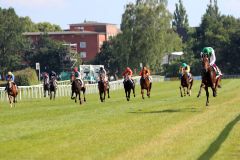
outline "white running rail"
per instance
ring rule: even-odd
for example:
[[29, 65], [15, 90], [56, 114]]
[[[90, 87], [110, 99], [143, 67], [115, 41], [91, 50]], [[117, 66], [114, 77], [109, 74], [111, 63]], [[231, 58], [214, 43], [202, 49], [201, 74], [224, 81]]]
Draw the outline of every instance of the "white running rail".
[[[20, 100], [35, 99], [42, 98], [43, 96], [43, 86], [41, 83], [40, 85], [26, 86], [18, 86], [18, 94], [17, 99]], [[69, 83], [69, 81], [66, 81], [58, 83], [58, 86], [56, 94], [56, 97], [62, 97], [71, 96], [71, 85], [67, 83]], [[110, 84], [110, 91], [115, 90], [123, 89], [123, 80], [116, 80], [118, 81], [113, 81], [109, 82]], [[98, 93], [98, 85], [96, 84], [86, 84], [86, 94]], [[5, 87], [0, 87], [0, 101], [8, 101], [7, 94], [5, 91]], [[164, 77], [162, 76], [152, 76], [152, 81], [155, 82], [159, 82], [164, 80]], [[134, 78], [136, 84], [139, 84], [140, 78], [140, 77], [141, 76], [133, 77], [133, 80]]]

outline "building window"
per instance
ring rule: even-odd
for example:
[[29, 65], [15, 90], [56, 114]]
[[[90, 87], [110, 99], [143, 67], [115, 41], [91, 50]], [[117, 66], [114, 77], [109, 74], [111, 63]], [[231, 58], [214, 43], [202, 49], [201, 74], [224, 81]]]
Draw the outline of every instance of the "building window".
[[86, 58], [86, 52], [80, 52], [80, 57], [82, 58]]
[[80, 42], [80, 48], [86, 48], [86, 42]]

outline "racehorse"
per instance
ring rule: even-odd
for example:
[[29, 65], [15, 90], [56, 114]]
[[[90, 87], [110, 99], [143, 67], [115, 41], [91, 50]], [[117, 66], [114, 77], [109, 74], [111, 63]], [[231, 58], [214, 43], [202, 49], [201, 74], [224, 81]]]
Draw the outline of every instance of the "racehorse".
[[48, 77], [45, 77], [44, 75], [43, 82], [44, 96], [45, 98], [46, 96], [46, 92], [48, 92], [48, 96], [50, 94], [50, 90]]
[[106, 91], [108, 95], [108, 98], [110, 98], [109, 91], [109, 87], [110, 89], [109, 83], [104, 80], [104, 76], [102, 75], [101, 74], [100, 79], [98, 83], [99, 94], [101, 102], [104, 102], [105, 101]]
[[206, 92], [207, 99], [206, 102], [206, 106], [210, 105], [209, 104], [209, 94], [208, 87], [212, 87], [211, 88], [213, 92], [213, 97], [216, 97], [217, 95], [217, 88], [219, 85], [220, 79], [221, 81], [221, 76], [217, 77], [216, 76], [216, 72], [214, 68], [210, 65], [209, 60], [207, 56], [204, 56], [202, 59], [202, 68], [203, 66], [202, 73], [202, 80], [199, 92], [197, 97], [200, 97], [201, 93], [201, 89], [204, 88]]
[[130, 99], [131, 90], [133, 90], [133, 94], [135, 98], [135, 86], [133, 82], [132, 83], [129, 77], [130, 76], [126, 76], [124, 83], [124, 87], [127, 100], [128, 102]]
[[10, 105], [11, 109], [13, 104], [15, 108], [15, 103], [17, 102], [17, 98], [18, 92], [17, 91], [17, 87], [14, 83], [13, 85], [13, 82], [9, 82], [8, 84], [7, 91]]
[[[86, 86], [81, 84], [80, 80], [74, 78], [76, 77], [73, 75], [71, 75], [71, 79], [70, 77], [72, 84], [72, 88], [71, 88], [72, 90], [71, 99], [75, 99], [75, 104], [77, 101], [77, 95], [79, 98], [80, 104], [82, 104], [81, 95], [81, 91], [83, 92], [84, 100], [85, 103], [86, 101], [85, 94], [86, 90]], [[75, 92], [75, 97], [73, 97], [73, 96]]]
[[149, 99], [150, 97], [150, 93], [152, 85], [152, 83], [151, 83], [149, 78], [146, 76], [141, 76], [140, 83], [141, 89], [142, 99], [144, 99], [144, 89], [148, 90], [147, 91], [147, 95]]
[[190, 97], [191, 95], [191, 90], [193, 83], [193, 79], [191, 78], [190, 80], [189, 78], [187, 74], [188, 73], [184, 73], [181, 78], [181, 84], [179, 88], [180, 88], [180, 93], [182, 98], [183, 97], [182, 90], [183, 88], [184, 96], [186, 96], [185, 88], [187, 88], [187, 93]]
[[50, 100], [53, 100], [51, 99], [55, 100], [56, 93], [57, 87], [57, 82], [55, 78], [52, 78], [50, 81], [49, 85], [49, 89], [50, 93], [49, 92], [50, 96]]

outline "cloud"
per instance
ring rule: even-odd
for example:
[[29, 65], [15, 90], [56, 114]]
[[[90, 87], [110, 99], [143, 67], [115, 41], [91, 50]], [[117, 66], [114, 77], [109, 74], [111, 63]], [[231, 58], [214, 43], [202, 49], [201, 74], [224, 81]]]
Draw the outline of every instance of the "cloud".
[[33, 8], [31, 9], [38, 8], [43, 8], [41, 7], [50, 8], [64, 8], [67, 4], [70, 1], [66, 0], [4, 0], [2, 3], [6, 6], [12, 6], [10, 7], [20, 6], [24, 8]]

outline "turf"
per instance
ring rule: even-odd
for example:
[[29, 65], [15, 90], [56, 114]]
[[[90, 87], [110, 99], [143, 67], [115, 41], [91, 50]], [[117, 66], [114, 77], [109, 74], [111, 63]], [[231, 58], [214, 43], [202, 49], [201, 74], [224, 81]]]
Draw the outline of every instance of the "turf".
[[97, 94], [87, 95], [87, 102], [82, 105], [76, 104], [69, 97], [63, 98], [57, 98], [54, 102], [47, 99], [41, 99], [29, 101], [19, 101], [15, 108], [9, 108], [9, 104], [6, 102], [0, 104], [0, 159], [9, 160], [19, 159], [24, 160], [38, 159], [51, 160], [75, 160], [84, 159], [109, 160], [116, 159], [123, 160], [127, 159], [131, 160], [148, 159], [178, 160], [197, 159], [201, 160], [212, 159], [224, 159], [238, 160], [240, 155], [240, 80], [223, 80], [222, 88], [218, 91], [218, 96], [213, 99], [211, 91], [210, 103], [210, 107], [205, 107], [205, 93], [203, 90], [201, 98], [196, 98], [199, 87], [199, 82], [194, 82], [192, 96], [181, 98], [179, 91], [179, 82], [166, 82], [154, 83], [150, 98], [141, 99], [139, 87], [137, 89], [135, 98], [131, 97], [130, 103], [126, 101], [123, 90], [111, 92], [111, 98], [101, 103]]

